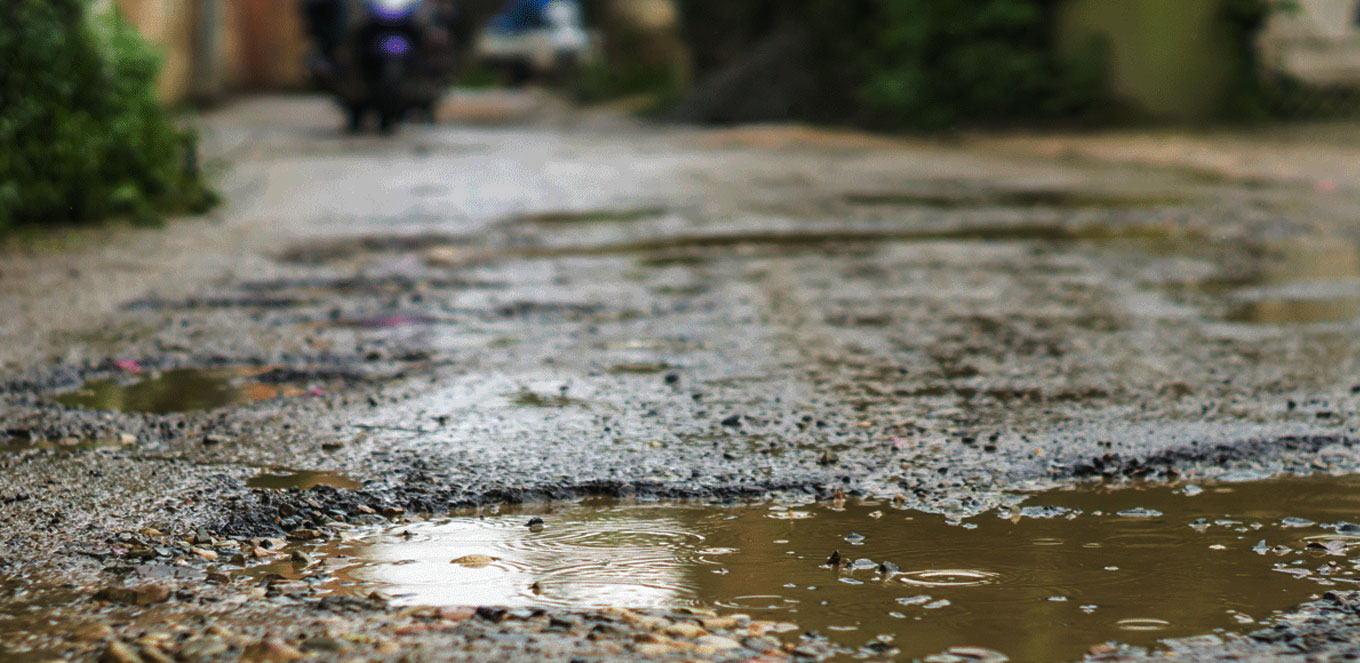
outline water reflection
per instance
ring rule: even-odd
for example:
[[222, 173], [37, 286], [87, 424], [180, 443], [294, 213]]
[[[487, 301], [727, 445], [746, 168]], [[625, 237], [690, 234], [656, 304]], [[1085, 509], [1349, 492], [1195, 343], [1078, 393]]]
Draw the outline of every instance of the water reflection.
[[1218, 289], [1230, 292], [1235, 302], [1230, 308], [1226, 317], [1232, 322], [1278, 325], [1351, 321], [1360, 318], [1360, 245], [1338, 238], [1315, 238], [1267, 245], [1262, 249], [1249, 270], [1235, 277], [1209, 281], [1206, 285], [1210, 290]]
[[[692, 568], [714, 564], [709, 559], [725, 553], [705, 553], [701, 550], [704, 537], [690, 530], [685, 523], [666, 510], [608, 509], [574, 509], [565, 523], [551, 516], [552, 524], [535, 533], [527, 525], [528, 516], [456, 519], [448, 523], [414, 525], [358, 551], [367, 563], [353, 574], [355, 579], [383, 585], [387, 592], [405, 601], [438, 605], [496, 605], [514, 607], [535, 605], [661, 607], [698, 603], [699, 588], [689, 576]], [[450, 563], [456, 559], [474, 556], [491, 558], [485, 566]]]
[[357, 490], [363, 487], [362, 483], [342, 474], [330, 472], [308, 471], [297, 471], [284, 473], [264, 472], [246, 481], [248, 487], [261, 489], [284, 490], [294, 489], [301, 490], [309, 490], [318, 486], [327, 486], [345, 490]]
[[267, 368], [238, 368], [204, 369], [189, 368], [172, 370], [149, 376], [136, 376], [91, 381], [72, 391], [56, 396], [54, 400], [65, 406], [89, 409], [162, 414], [196, 411], [314, 393], [305, 385], [277, 382], [264, 382], [259, 379], [270, 372]]
[[[597, 501], [414, 524], [369, 538], [320, 546], [332, 591], [365, 592], [377, 588], [411, 604], [597, 607], [714, 606], [815, 630], [853, 650], [879, 636], [890, 636], [908, 658], [960, 647], [986, 647], [1022, 661], [1076, 658], [1094, 643], [1113, 640], [1147, 645], [1161, 638], [1241, 629], [1309, 599], [1324, 588], [1358, 584], [1351, 564], [1325, 565], [1350, 547], [1328, 540], [1351, 532], [1336, 521], [1360, 517], [1360, 479], [1294, 479], [1218, 487], [1198, 492], [1172, 489], [1052, 492], [1034, 500], [1064, 517], [1026, 518], [1021, 509], [983, 516], [957, 527], [938, 517], [895, 510], [883, 503], [850, 503], [839, 509], [811, 503], [772, 510], [769, 505], [638, 504]], [[450, 563], [468, 554], [490, 558], [483, 566]], [[841, 551], [842, 569], [825, 566], [829, 553]], [[547, 521], [541, 532], [526, 527], [531, 515]], [[864, 537], [853, 546], [846, 540], [852, 532]]]

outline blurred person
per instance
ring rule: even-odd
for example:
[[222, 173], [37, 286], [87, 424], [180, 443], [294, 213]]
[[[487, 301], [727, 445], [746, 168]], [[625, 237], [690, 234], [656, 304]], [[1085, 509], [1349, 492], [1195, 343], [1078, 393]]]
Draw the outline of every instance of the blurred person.
[[338, 57], [338, 52], [343, 43], [346, 31], [348, 11], [347, 0], [300, 0], [301, 7], [307, 32], [315, 45], [317, 56], [326, 69], [333, 70]]
[[334, 95], [348, 115], [348, 128], [353, 132], [363, 131], [368, 117], [377, 115], [380, 131], [390, 134], [398, 123], [410, 116], [431, 121], [435, 107], [450, 81], [454, 66], [452, 28], [458, 16], [454, 0], [299, 0], [307, 31], [315, 46], [309, 66], [318, 87]]

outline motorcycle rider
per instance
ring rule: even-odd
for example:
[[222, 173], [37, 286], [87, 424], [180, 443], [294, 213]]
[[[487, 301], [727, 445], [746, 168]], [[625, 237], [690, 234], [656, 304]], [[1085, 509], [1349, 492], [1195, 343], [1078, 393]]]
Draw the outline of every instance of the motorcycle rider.
[[344, 41], [347, 23], [347, 0], [300, 0], [301, 8], [308, 34], [315, 44], [319, 62], [314, 63], [314, 69], [319, 68], [329, 73], [334, 71], [338, 57], [338, 53]]

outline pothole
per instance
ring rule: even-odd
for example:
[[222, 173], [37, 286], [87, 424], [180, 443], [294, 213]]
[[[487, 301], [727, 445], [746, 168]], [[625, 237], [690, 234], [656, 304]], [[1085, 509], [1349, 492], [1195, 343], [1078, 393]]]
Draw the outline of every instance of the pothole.
[[282, 398], [315, 395], [325, 392], [325, 380], [315, 380], [265, 367], [192, 368], [145, 373], [139, 370], [124, 376], [90, 381], [75, 390], [56, 395], [53, 400], [68, 407], [96, 410], [165, 414], [207, 410]]
[[362, 483], [343, 474], [333, 472], [313, 471], [298, 471], [288, 472], [266, 471], [246, 481], [246, 485], [251, 488], [277, 490], [309, 490], [322, 485], [343, 490], [357, 490], [363, 487]]
[[707, 609], [748, 615], [753, 623], [797, 624], [797, 631], [818, 631], [850, 656], [891, 642], [901, 658], [917, 658], [957, 648], [986, 648], [1022, 661], [1079, 658], [1091, 645], [1108, 641], [1153, 646], [1159, 639], [1247, 629], [1332, 587], [1360, 585], [1360, 557], [1350, 559], [1360, 527], [1341, 521], [1360, 513], [1360, 478], [1291, 479], [1188, 489], [1080, 490], [1039, 495], [1034, 506], [1008, 508], [959, 523], [879, 502], [719, 505], [588, 500], [579, 503], [466, 514], [369, 531], [344, 530], [331, 541], [297, 545], [293, 561], [255, 566], [243, 572], [253, 577], [303, 580], [317, 592], [362, 595], [381, 590], [399, 603], [444, 606]]

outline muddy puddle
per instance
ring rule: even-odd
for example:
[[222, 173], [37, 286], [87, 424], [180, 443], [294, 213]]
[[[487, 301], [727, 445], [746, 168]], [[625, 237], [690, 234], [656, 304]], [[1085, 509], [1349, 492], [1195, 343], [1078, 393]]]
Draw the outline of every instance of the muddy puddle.
[[319, 471], [294, 471], [290, 472], [274, 471], [266, 471], [246, 481], [247, 487], [274, 490], [308, 490], [320, 486], [326, 486], [343, 490], [358, 490], [364, 486], [361, 482], [340, 473]]
[[[704, 607], [784, 623], [817, 632], [842, 647], [847, 659], [873, 642], [880, 659], [888, 642], [899, 659], [921, 658], [956, 647], [985, 647], [1019, 661], [1076, 659], [1093, 644], [1110, 641], [1152, 646], [1162, 639], [1259, 628], [1262, 622], [1333, 587], [1350, 588], [1360, 582], [1360, 526], [1345, 523], [1360, 521], [1360, 479], [1320, 478], [1196, 487], [1051, 492], [1011, 508], [952, 524], [942, 517], [897, 509], [889, 502], [717, 505], [694, 503], [629, 503], [604, 500], [469, 514], [365, 533], [349, 530], [344, 540], [304, 546], [310, 566], [289, 562], [258, 566], [244, 572], [260, 579], [271, 573], [308, 580], [329, 591], [362, 594], [378, 589], [405, 604], [657, 608]], [[839, 568], [826, 565], [835, 552]]]
[[159, 373], [138, 373], [119, 377], [91, 381], [74, 390], [55, 396], [53, 400], [65, 406], [87, 409], [162, 414], [198, 411], [283, 398], [313, 395], [324, 393], [324, 384], [307, 381], [279, 380], [277, 370], [268, 368], [232, 368], [210, 369], [189, 368], [164, 371]]
[[928, 192], [925, 187], [918, 191], [863, 191], [847, 193], [843, 199], [851, 205], [864, 206], [923, 207], [951, 210], [973, 208], [1000, 207], [1063, 209], [1116, 209], [1181, 206], [1190, 203], [1186, 198], [1163, 195], [1131, 195], [1105, 194], [1074, 190], [1041, 188], [1027, 189], [969, 189], [962, 185], [944, 186], [932, 182]]
[[[1360, 245], [1347, 238], [1318, 236], [1269, 242], [1252, 247], [1218, 273], [1198, 280], [1165, 284], [1168, 290], [1187, 300], [1203, 306], [1208, 316], [1235, 323], [1274, 326], [1348, 322], [1360, 319]], [[1190, 254], [1205, 247], [1191, 244], [1162, 246]]]

